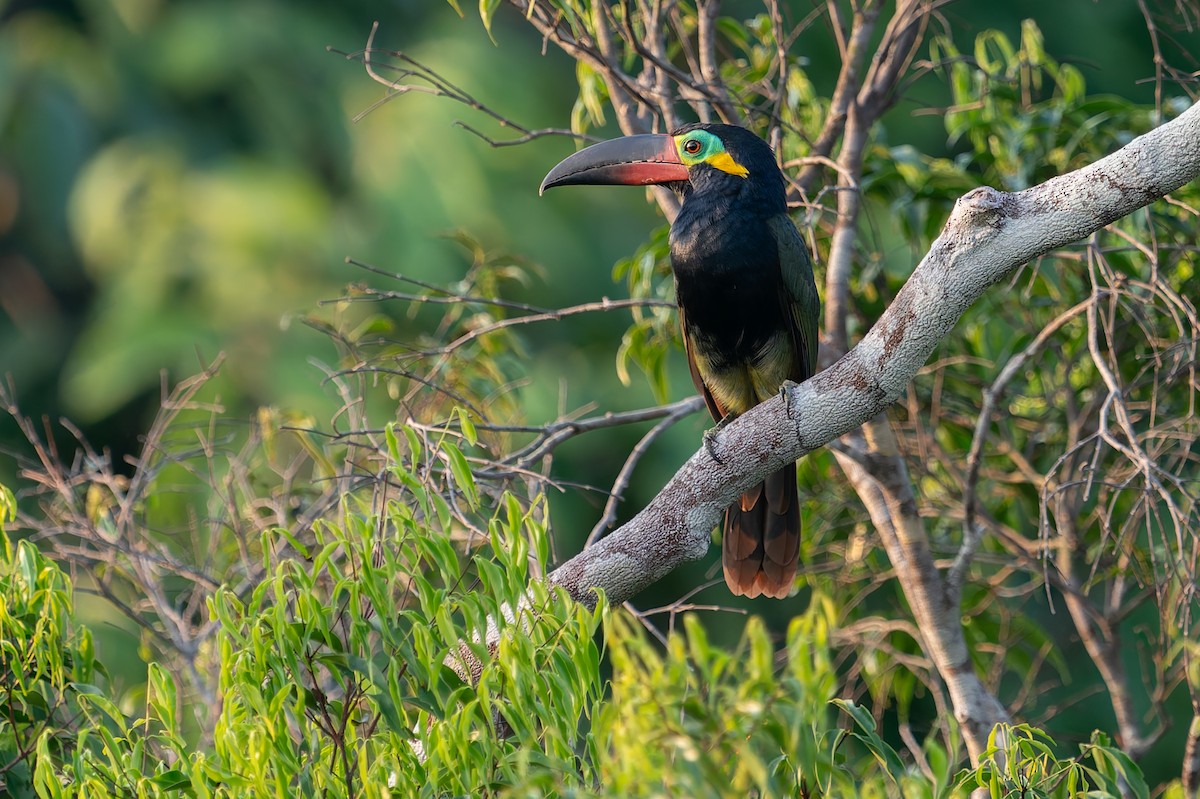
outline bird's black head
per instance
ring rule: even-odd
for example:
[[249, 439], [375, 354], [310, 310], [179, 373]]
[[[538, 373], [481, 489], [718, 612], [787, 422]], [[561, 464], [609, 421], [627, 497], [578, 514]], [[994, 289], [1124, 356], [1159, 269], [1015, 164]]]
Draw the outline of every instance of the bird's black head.
[[769, 213], [786, 211], [785, 184], [771, 148], [755, 134], [741, 127], [721, 124], [695, 123], [681, 127], [669, 135], [638, 135], [602, 142], [584, 149], [563, 160], [544, 179], [541, 189], [574, 184], [670, 185], [686, 199], [693, 194], [734, 196], [762, 207]]
[[786, 209], [785, 182], [772, 151], [765, 141], [745, 128], [721, 124], [698, 123], [683, 126], [672, 133], [682, 162], [688, 169], [689, 183], [680, 189], [685, 199], [690, 192], [736, 195], [772, 206], [772, 211]]

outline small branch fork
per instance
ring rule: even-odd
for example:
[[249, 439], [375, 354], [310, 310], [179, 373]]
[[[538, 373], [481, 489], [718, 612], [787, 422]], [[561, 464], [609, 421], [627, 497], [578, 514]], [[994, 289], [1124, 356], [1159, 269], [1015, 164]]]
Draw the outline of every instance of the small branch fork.
[[[353, 365], [329, 374], [335, 380], [368, 375], [403, 378], [412, 384], [401, 400], [407, 416], [405, 424], [430, 436], [445, 435], [445, 422], [421, 422], [415, 404], [420, 394], [439, 393], [477, 416], [476, 429], [500, 435], [531, 436], [520, 445], [504, 445], [503, 452], [472, 460], [476, 479], [494, 482], [498, 492], [514, 478], [554, 487], [564, 487], [550, 476], [552, 457], [560, 445], [582, 434], [635, 424], [655, 422], [628, 457], [610, 490], [588, 487], [606, 496], [605, 512], [594, 533], [612, 526], [623, 494], [637, 466], [659, 435], [704, 406], [700, 397], [691, 397], [669, 404], [579, 418], [591, 409], [586, 407], [547, 423], [514, 426], [494, 423], [486, 404], [446, 387], [467, 363], [474, 361], [478, 345], [490, 336], [500, 336], [516, 327], [563, 320], [578, 315], [626, 310], [671, 308], [674, 304], [654, 299], [602, 299], [563, 308], [545, 308], [486, 295], [475, 290], [479, 270], [486, 269], [487, 253], [478, 254], [469, 274], [452, 290], [356, 261], [349, 262], [364, 269], [416, 287], [418, 292], [388, 291], [362, 287], [346, 297], [324, 303], [332, 306], [400, 300], [413, 306], [432, 305], [447, 308], [429, 346], [407, 346], [398, 354], [379, 355], [371, 342], [339, 339]], [[334, 439], [362, 439], [366, 449], [378, 449], [369, 439], [383, 432], [352, 424], [350, 431]], [[469, 329], [459, 334], [457, 328], [465, 318], [470, 320]], [[481, 321], [504, 312], [514, 312], [518, 315]]]
[[[549, 136], [559, 136], [582, 140], [594, 140], [594, 138], [568, 129], [552, 128], [529, 129], [519, 124], [488, 106], [428, 66], [400, 51], [380, 51], [375, 48], [374, 41], [380, 25], [376, 20], [372, 25], [365, 47], [362, 51], [348, 53], [332, 48], [328, 49], [350, 60], [361, 60], [370, 78], [390, 89], [388, 94], [355, 116], [354, 121], [359, 121], [377, 108], [401, 95], [412, 93], [421, 93], [452, 100], [491, 119], [500, 127], [516, 131], [520, 135], [507, 139], [498, 139], [487, 135], [471, 125], [460, 121], [455, 124], [494, 147], [502, 147], [518, 145]], [[387, 60], [379, 63], [380, 54]], [[384, 75], [384, 71], [391, 73], [391, 77]]]

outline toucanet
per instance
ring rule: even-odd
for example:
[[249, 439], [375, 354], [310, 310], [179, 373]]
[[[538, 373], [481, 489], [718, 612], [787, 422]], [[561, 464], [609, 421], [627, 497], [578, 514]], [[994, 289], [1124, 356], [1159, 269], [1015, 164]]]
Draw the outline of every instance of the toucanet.
[[[808, 251], [787, 209], [785, 180], [771, 149], [758, 135], [737, 126], [692, 123], [668, 135], [637, 135], [598, 143], [569, 156], [550, 171], [540, 189], [576, 184], [668, 185], [679, 195], [683, 204], [670, 230], [670, 253], [684, 344], [692, 377], [713, 418], [720, 423], [776, 396], [786, 381], [803, 382], [815, 372], [820, 305]], [[769, 475], [726, 510], [722, 548], [725, 580], [733, 593], [753, 597], [763, 594], [781, 599], [791, 591], [797, 569], [801, 526], [796, 470], [794, 462]]]

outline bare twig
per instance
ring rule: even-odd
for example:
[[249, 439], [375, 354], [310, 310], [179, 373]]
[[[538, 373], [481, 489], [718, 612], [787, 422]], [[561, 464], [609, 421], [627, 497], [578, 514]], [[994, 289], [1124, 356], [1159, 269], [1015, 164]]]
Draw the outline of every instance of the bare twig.
[[688, 415], [698, 412], [704, 407], [704, 400], [697, 395], [669, 406], [671, 412], [642, 437], [630, 453], [617, 476], [609, 493], [602, 516], [587, 537], [585, 546], [589, 546], [613, 525], [616, 519], [618, 506], [630, 481], [634, 470], [643, 456], [658, 437]]
[[962, 545], [953, 565], [947, 574], [947, 583], [951, 590], [961, 591], [968, 566], [980, 539], [980, 533], [976, 520], [978, 509], [977, 485], [982, 461], [982, 452], [989, 426], [997, 404], [1009, 382], [1024, 369], [1027, 362], [1038, 355], [1055, 334], [1071, 320], [1086, 312], [1087, 307], [1093, 300], [1089, 299], [1070, 308], [1045, 326], [1024, 350], [1010, 359], [989, 387], [983, 391], [982, 402], [966, 462], [966, 475], [963, 498], [964, 516]]
[[[380, 24], [376, 20], [372, 25], [364, 50], [350, 53], [329, 49], [349, 59], [361, 60], [368, 75], [375, 81], [387, 87], [390, 93], [355, 116], [354, 121], [358, 121], [382, 105], [398, 96], [414, 92], [450, 99], [490, 118], [499, 126], [517, 131], [518, 136], [507, 140], [500, 140], [484, 134], [469, 124], [461, 122], [455, 124], [495, 147], [518, 145], [549, 136], [558, 136], [586, 140], [595, 138], [568, 129], [556, 128], [529, 129], [491, 108], [429, 67], [401, 51], [383, 51], [389, 60], [381, 64], [378, 61], [380, 53], [373, 45]], [[394, 77], [384, 76], [381, 70], [394, 72]]]

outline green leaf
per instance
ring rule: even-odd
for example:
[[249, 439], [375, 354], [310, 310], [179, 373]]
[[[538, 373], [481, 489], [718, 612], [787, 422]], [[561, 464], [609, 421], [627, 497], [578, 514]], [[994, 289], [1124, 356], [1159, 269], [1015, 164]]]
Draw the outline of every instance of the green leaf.
[[406, 735], [412, 732], [406, 726], [395, 703], [390, 695], [388, 678], [378, 667], [373, 660], [356, 656], [348, 657], [346, 662], [351, 670], [365, 678], [376, 689], [371, 695], [371, 699], [382, 715], [391, 730], [397, 734]]
[[495, 46], [497, 43], [492, 30], [492, 24], [495, 13], [501, 4], [501, 0], [479, 0], [479, 13], [490, 40]]
[[1097, 731], [1093, 736], [1092, 743], [1082, 749], [1089, 751], [1100, 772], [1112, 777], [1117, 782], [1124, 782], [1128, 790], [1138, 799], [1149, 799], [1149, 788], [1139, 767], [1121, 750], [1108, 744], [1107, 737]]
[[459, 448], [451, 442], [445, 442], [442, 446], [442, 450], [447, 457], [449, 466], [456, 485], [464, 494], [472, 507], [477, 506], [479, 502], [479, 496], [473, 473], [465, 457]]
[[897, 783], [905, 773], [905, 767], [897, 752], [878, 735], [873, 717], [866, 709], [848, 700], [834, 699], [831, 703], [850, 715], [861, 731], [849, 733], [865, 744], [870, 751], [884, 768], [884, 774]]
[[478, 442], [477, 431], [473, 422], [470, 417], [470, 413], [467, 409], [460, 407], [455, 407], [455, 413], [459, 420], [460, 427], [464, 437], [468, 444], [475, 446]]
[[192, 779], [179, 769], [170, 769], [151, 778], [151, 782], [163, 791], [180, 791], [189, 796], [194, 796], [195, 792], [192, 788]]
[[176, 728], [176, 710], [177, 694], [174, 680], [162, 665], [157, 663], [151, 663], [148, 667], [147, 702], [156, 713], [158, 719], [168, 731], [174, 732]]
[[[6, 529], [6, 525], [15, 519], [17, 506], [15, 496], [7, 486], [0, 484], [0, 534], [4, 534]], [[6, 537], [5, 540], [5, 551], [3, 554], [6, 559], [11, 559], [11, 553], [8, 549], [9, 545]]]

